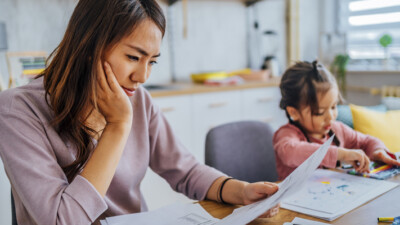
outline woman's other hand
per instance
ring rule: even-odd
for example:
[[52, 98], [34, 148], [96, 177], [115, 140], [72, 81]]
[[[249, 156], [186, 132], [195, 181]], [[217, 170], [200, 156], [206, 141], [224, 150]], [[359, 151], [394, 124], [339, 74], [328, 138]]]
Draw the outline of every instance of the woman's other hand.
[[97, 71], [98, 71], [97, 78], [98, 85], [97, 92], [97, 104], [100, 111], [105, 118], [107, 124], [122, 124], [126, 125], [131, 126], [133, 113], [132, 112], [132, 105], [128, 97], [119, 84], [112, 70], [110, 65], [106, 62], [103, 64], [99, 63]]
[[[246, 184], [243, 190], [243, 201], [245, 205], [247, 205], [258, 201], [269, 197], [278, 191], [279, 187], [277, 184], [268, 182], [257, 182], [255, 183], [250, 183]], [[261, 218], [272, 217], [279, 213], [279, 208], [279, 204], [278, 204], [260, 216]]]

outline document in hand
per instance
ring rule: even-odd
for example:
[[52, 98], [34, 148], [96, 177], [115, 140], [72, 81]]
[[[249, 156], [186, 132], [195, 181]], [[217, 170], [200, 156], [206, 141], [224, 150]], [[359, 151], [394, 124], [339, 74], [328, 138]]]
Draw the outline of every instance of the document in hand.
[[219, 225], [233, 225], [237, 224], [239, 225], [246, 224], [257, 218], [259, 216], [282, 201], [283, 199], [291, 196], [301, 189], [301, 188], [319, 165], [325, 156], [334, 137], [332, 136], [317, 150], [306, 160], [287, 177], [284, 181], [279, 184], [279, 190], [275, 194], [270, 197], [252, 204], [235, 209], [232, 214], [226, 217], [220, 221], [215, 224]]

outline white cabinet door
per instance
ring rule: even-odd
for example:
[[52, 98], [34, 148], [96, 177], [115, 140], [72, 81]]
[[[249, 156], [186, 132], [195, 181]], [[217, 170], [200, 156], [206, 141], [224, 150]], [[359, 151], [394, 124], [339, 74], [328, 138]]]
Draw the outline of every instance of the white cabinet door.
[[194, 154], [200, 162], [204, 162], [204, 158], [205, 140], [207, 132], [212, 128], [218, 125], [230, 122], [241, 120], [240, 91], [227, 91], [225, 92], [217, 92], [202, 94], [197, 94], [193, 95], [192, 99], [193, 109], [193, 134]]
[[190, 150], [192, 146], [191, 132], [192, 124], [192, 114], [191, 99], [191, 95], [183, 95], [181, 96], [165, 97], [161, 97], [153, 98], [153, 102], [158, 105], [160, 109], [163, 113], [167, 119], [177, 137], [181, 140], [184, 145]]
[[266, 88], [262, 88], [242, 90], [241, 100], [242, 104], [242, 114], [244, 120], [257, 120], [270, 123], [269, 124], [273, 127], [274, 131], [287, 122], [286, 116], [284, 111], [279, 108], [279, 103], [281, 98], [279, 88], [277, 87], [268, 87]]
[[[165, 97], [153, 98], [153, 102], [158, 105], [170, 124], [175, 134], [190, 151], [191, 145], [191, 131], [192, 127], [191, 124], [192, 120], [191, 99], [190, 94], [181, 96]], [[148, 168], [145, 177], [141, 184], [141, 189], [150, 211], [170, 204], [178, 202], [186, 203], [194, 201], [181, 194], [176, 192], [175, 193], [165, 180]]]

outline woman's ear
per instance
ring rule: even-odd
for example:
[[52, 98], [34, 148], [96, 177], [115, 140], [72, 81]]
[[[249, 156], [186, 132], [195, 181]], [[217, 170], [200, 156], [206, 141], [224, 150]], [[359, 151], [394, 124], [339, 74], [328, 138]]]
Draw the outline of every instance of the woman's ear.
[[298, 121], [300, 117], [300, 113], [299, 112], [296, 108], [289, 106], [287, 106], [286, 109], [290, 117], [293, 121]]

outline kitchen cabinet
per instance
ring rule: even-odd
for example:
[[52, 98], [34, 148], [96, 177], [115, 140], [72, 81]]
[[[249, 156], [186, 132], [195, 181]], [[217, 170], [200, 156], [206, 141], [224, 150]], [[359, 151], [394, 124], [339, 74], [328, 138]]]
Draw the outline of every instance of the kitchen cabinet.
[[242, 115], [243, 120], [257, 120], [269, 123], [272, 127], [275, 130], [285, 123], [286, 123], [286, 119], [285, 112], [279, 108], [279, 104], [281, 96], [279, 88], [275, 87], [276, 88], [264, 88], [250, 89], [242, 92], [241, 98], [242, 106]]
[[[179, 94], [179, 91], [172, 91], [165, 93], [165, 96], [158, 96], [158, 94], [152, 94], [154, 102], [163, 112], [177, 136], [193, 155], [202, 163], [204, 163], [204, 157], [205, 139], [208, 131], [214, 127], [226, 123], [242, 120], [257, 120], [270, 123], [275, 130], [288, 121], [283, 110], [279, 109], [280, 93], [279, 88], [275, 86], [261, 87], [257, 86], [254, 88], [232, 89], [228, 88], [222, 91], [208, 91], [200, 90], [193, 88], [200, 92], [193, 92], [182, 90], [183, 94]], [[182, 194], [174, 192], [169, 186], [167, 182], [149, 169], [141, 185], [141, 188], [150, 210], [158, 208], [176, 202], [193, 202]]]
[[193, 119], [191, 103], [192, 95], [181, 95], [179, 96], [163, 97], [153, 98], [154, 102], [160, 109], [164, 115], [167, 119], [176, 135], [179, 137], [183, 144], [187, 147], [192, 147], [192, 136], [190, 131], [192, 126], [191, 127], [192, 117]]
[[200, 162], [204, 163], [204, 159], [205, 155], [204, 150], [206, 134], [212, 128], [221, 124], [241, 120], [241, 116], [240, 91], [228, 91], [224, 92], [217, 92], [201, 94], [197, 94], [193, 95], [192, 103], [193, 111], [193, 125], [192, 129], [193, 137], [193, 148], [195, 152], [194, 154]]

